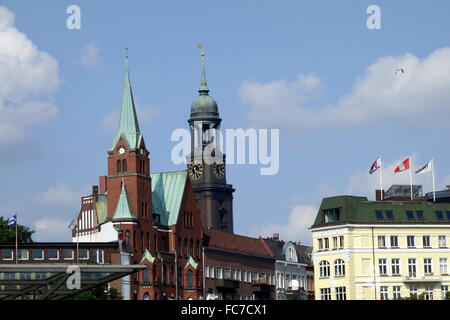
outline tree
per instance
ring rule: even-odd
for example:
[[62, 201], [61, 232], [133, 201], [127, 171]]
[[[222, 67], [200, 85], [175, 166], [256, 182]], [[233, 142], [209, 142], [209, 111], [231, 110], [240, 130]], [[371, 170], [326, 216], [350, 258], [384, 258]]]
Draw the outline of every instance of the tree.
[[445, 296], [444, 300], [450, 300], [450, 291], [447, 291]]
[[[9, 242], [14, 243], [16, 240], [16, 226], [7, 226], [8, 219], [4, 219], [4, 218], [0, 216], [0, 242]], [[36, 231], [28, 229], [28, 227], [18, 224], [17, 227], [17, 235], [19, 243], [29, 243], [33, 242], [31, 236]]]

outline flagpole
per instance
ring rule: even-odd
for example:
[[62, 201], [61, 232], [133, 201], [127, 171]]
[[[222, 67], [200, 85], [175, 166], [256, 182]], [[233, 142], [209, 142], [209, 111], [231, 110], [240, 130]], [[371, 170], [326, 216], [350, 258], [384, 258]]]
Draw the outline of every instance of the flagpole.
[[15, 256], [16, 260], [16, 264], [18, 264], [18, 255], [17, 257], [18, 251], [18, 225], [17, 212], [15, 213], [16, 217], [16, 225], [15, 223], [16, 229], [16, 252]]
[[435, 192], [435, 181], [434, 166], [434, 160], [432, 157], [432, 175], [433, 191], [433, 199], [434, 203], [436, 201]]
[[411, 157], [407, 158], [409, 159], [410, 171], [410, 180], [411, 196], [411, 201], [413, 201], [413, 196], [412, 181], [412, 166]]
[[383, 193], [382, 177], [382, 169], [381, 156], [379, 156], [380, 162], [380, 186], [381, 200], [384, 200]]

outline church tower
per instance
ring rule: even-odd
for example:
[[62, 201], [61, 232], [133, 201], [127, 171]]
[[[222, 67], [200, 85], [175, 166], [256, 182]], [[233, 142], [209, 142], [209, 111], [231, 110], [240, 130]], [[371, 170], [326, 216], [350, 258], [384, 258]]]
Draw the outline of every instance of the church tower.
[[143, 235], [153, 231], [152, 224], [152, 199], [149, 154], [140, 131], [133, 98], [128, 67], [128, 56], [126, 60], [125, 80], [117, 130], [111, 147], [108, 151], [107, 203], [107, 218], [111, 220], [117, 229], [122, 231], [127, 251], [136, 252], [135, 257], [139, 256], [143, 249]]
[[204, 228], [218, 230], [233, 233], [233, 209], [232, 202], [234, 189], [226, 181], [225, 154], [221, 154], [219, 134], [220, 124], [222, 120], [219, 116], [218, 107], [216, 101], [209, 94], [205, 75], [204, 54], [202, 49], [202, 69], [199, 96], [192, 102], [190, 116], [188, 121], [191, 134], [191, 152], [188, 158], [187, 170], [192, 183], [195, 199], [199, 212], [202, 224]]

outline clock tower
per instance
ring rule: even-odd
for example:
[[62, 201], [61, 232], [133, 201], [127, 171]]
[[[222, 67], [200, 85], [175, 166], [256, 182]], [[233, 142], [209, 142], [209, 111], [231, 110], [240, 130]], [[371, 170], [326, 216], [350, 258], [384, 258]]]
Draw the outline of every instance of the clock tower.
[[219, 134], [220, 124], [222, 120], [219, 116], [217, 103], [209, 94], [205, 75], [204, 58], [204, 54], [202, 49], [202, 70], [200, 87], [198, 91], [199, 95], [192, 103], [190, 117], [188, 121], [191, 134], [191, 152], [188, 156], [187, 170], [191, 180], [196, 202], [203, 227], [209, 229], [213, 229], [233, 233], [233, 209], [232, 202], [234, 189], [226, 181], [225, 154], [221, 153]]

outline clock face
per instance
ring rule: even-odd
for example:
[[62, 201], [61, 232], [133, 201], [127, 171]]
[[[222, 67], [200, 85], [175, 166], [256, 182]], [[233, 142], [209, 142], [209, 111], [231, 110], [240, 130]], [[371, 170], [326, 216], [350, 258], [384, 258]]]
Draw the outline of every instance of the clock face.
[[224, 177], [225, 173], [225, 165], [223, 163], [221, 164], [214, 163], [213, 166], [213, 172], [217, 179], [222, 179]]
[[123, 146], [119, 146], [117, 150], [118, 155], [123, 156], [126, 152], [126, 148]]
[[187, 168], [190, 178], [196, 180], [200, 178], [203, 172], [203, 167], [202, 163], [195, 161], [193, 162], [188, 164]]

